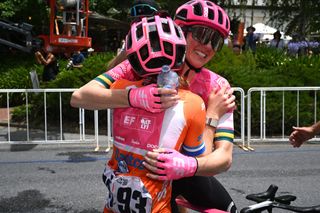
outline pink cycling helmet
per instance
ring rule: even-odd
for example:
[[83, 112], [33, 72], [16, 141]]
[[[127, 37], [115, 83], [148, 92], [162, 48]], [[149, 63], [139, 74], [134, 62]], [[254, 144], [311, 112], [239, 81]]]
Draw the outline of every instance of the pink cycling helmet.
[[127, 57], [132, 67], [137, 74], [142, 77], [145, 76], [159, 73], [163, 65], [169, 65], [172, 70], [179, 70], [184, 63], [186, 46], [185, 38], [181, 29], [170, 17], [161, 17], [158, 15], [151, 17], [145, 17], [131, 25], [131, 29], [126, 37], [126, 51]]
[[175, 17], [175, 21], [179, 26], [200, 25], [204, 25], [219, 31], [225, 39], [229, 34], [230, 28], [230, 21], [228, 16], [226, 12], [222, 8], [210, 1], [206, 0], [192, 0], [180, 6], [177, 10]]

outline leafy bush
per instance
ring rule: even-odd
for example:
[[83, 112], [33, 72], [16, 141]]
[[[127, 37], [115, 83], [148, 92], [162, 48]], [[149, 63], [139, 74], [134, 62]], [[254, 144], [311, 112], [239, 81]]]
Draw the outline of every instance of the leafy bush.
[[[15, 55], [3, 55], [0, 60], [0, 76], [1, 74], [0, 83], [0, 89], [9, 89], [14, 88], [20, 89], [31, 88], [31, 82], [29, 76], [29, 72], [33, 67], [33, 60], [34, 60], [32, 56], [27, 54], [17, 54]], [[13, 106], [19, 105], [25, 101], [24, 97], [20, 94], [16, 93], [9, 96], [10, 102]], [[5, 107], [7, 103], [7, 94], [3, 93], [0, 93], [0, 107]]]
[[[320, 77], [320, 60], [319, 56], [292, 58], [283, 53], [276, 50], [263, 47], [259, 47], [255, 55], [250, 52], [245, 52], [239, 55], [234, 55], [231, 49], [225, 47], [205, 66], [225, 77], [233, 87], [241, 87], [246, 91], [252, 87], [280, 87], [285, 86], [289, 87], [302, 86], [318, 86]], [[86, 59], [81, 69], [66, 70], [67, 60], [59, 59], [60, 68], [60, 72], [55, 80], [46, 83], [40, 82], [40, 88], [78, 88], [91, 80], [98, 75], [105, 71], [107, 64], [114, 55], [110, 53], [98, 53]], [[6, 57], [6, 60], [2, 60], [0, 84], [0, 88], [30, 88], [32, 87], [28, 72], [33, 69], [37, 72], [41, 79], [43, 67], [35, 64], [33, 56], [27, 55], [22, 56]], [[267, 118], [270, 125], [266, 128], [269, 134], [280, 134], [282, 126], [282, 101], [282, 94], [271, 93], [267, 93]], [[314, 96], [314, 92], [306, 92], [300, 95], [299, 116], [300, 124], [305, 123], [305, 124], [312, 123], [312, 119], [315, 106], [313, 104]], [[285, 94], [285, 120], [287, 126], [295, 125], [297, 121], [296, 114], [297, 110], [296, 105], [296, 94], [289, 92]], [[30, 114], [30, 119], [38, 120], [40, 124], [43, 119], [43, 96], [39, 95], [31, 95], [30, 100], [32, 110]], [[47, 93], [47, 101], [48, 121], [52, 122], [59, 119], [57, 95]], [[259, 94], [255, 94], [252, 104], [252, 114], [254, 117], [252, 125], [254, 133], [259, 133], [260, 129], [260, 103]], [[78, 118], [78, 110], [70, 107], [70, 94], [63, 94], [62, 100], [64, 119], [73, 120]], [[26, 104], [24, 95], [13, 95], [9, 97], [11, 106]], [[6, 106], [6, 96], [0, 93], [0, 105]], [[24, 114], [20, 108], [15, 115], [19, 121]], [[235, 121], [240, 119], [240, 112], [236, 110], [235, 115]], [[93, 115], [90, 114], [85, 120], [92, 119]], [[100, 119], [100, 122], [105, 123], [105, 119]], [[318, 101], [320, 99], [319, 94], [317, 94]], [[320, 117], [319, 109], [317, 117]], [[239, 121], [234, 124], [238, 125]], [[104, 118], [107, 116], [100, 116]]]
[[[311, 57], [305, 57], [293, 58], [288, 56], [282, 52], [272, 49], [264, 47], [259, 47], [255, 55], [250, 52], [245, 52], [240, 55], [233, 54], [231, 49], [225, 48], [214, 57], [212, 61], [208, 63], [207, 67], [228, 79], [229, 83], [234, 87], [240, 87], [246, 91], [250, 88], [255, 87], [279, 87], [318, 86], [320, 77], [320, 58], [318, 54]], [[282, 134], [282, 91], [280, 95], [274, 92], [272, 93], [267, 93], [267, 118], [268, 122], [267, 133], [273, 135]], [[300, 92], [299, 115], [300, 125], [306, 125], [313, 122], [314, 105], [314, 92]], [[285, 92], [285, 125], [289, 127], [297, 124], [297, 110], [296, 106], [297, 102], [296, 94], [292, 92]], [[260, 95], [256, 94], [252, 98], [252, 134], [260, 134]], [[235, 120], [240, 119], [238, 110], [235, 114]], [[317, 93], [317, 100], [320, 100], [320, 95]], [[292, 131], [286, 127], [285, 132]], [[319, 109], [316, 117], [320, 117]], [[234, 125], [238, 125], [236, 121]]]
[[[40, 83], [40, 88], [79, 88], [106, 70], [107, 65], [113, 56], [111, 53], [100, 53], [89, 57], [85, 60], [81, 69], [75, 68], [67, 70], [66, 67], [68, 61], [65, 59], [59, 59], [59, 69], [60, 71], [55, 80], [48, 82], [43, 82], [41, 81], [43, 69], [42, 65], [35, 64], [34, 56], [28, 55], [21, 55], [8, 57], [4, 62], [2, 67], [0, 69], [1, 78], [0, 79], [0, 88], [7, 89], [21, 89], [32, 88], [29, 72], [32, 70], [36, 71], [39, 77]], [[35, 125], [42, 123], [44, 115], [43, 95], [30, 94], [29, 101], [29, 120], [34, 122]], [[20, 122], [25, 120], [25, 112], [21, 109], [25, 107], [26, 94], [14, 93], [9, 96], [10, 102], [10, 106], [22, 106], [16, 108], [13, 112], [13, 119]], [[59, 103], [57, 94], [53, 93], [46, 93], [47, 104], [46, 109], [48, 122], [51, 122], [59, 120]], [[70, 94], [62, 94], [62, 109], [64, 110], [63, 114], [65, 115], [64, 119], [69, 120], [73, 120], [78, 119], [78, 111], [70, 107]], [[6, 94], [0, 94], [0, 107], [6, 107], [7, 101]], [[88, 114], [88, 119], [92, 119], [92, 115]], [[105, 122], [105, 119], [101, 119], [101, 122]]]

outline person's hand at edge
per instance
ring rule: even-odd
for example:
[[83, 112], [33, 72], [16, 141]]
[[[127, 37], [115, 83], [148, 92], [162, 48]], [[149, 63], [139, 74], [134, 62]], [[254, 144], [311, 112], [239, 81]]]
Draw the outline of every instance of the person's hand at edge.
[[314, 132], [312, 127], [293, 127], [293, 132], [290, 134], [289, 139], [290, 142], [292, 146], [296, 148], [296, 147], [300, 147], [303, 143], [310, 139], [314, 137]]

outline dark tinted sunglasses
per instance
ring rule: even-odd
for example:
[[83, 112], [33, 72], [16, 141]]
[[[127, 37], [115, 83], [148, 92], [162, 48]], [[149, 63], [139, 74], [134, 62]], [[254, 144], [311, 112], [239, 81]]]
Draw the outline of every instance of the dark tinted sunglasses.
[[130, 11], [130, 15], [131, 17], [144, 16], [148, 16], [153, 15], [154, 12], [158, 10], [157, 9], [147, 4], [140, 4], [136, 5], [132, 7], [131, 7]]
[[224, 42], [224, 39], [222, 35], [217, 31], [213, 29], [207, 27], [201, 26], [193, 26], [189, 28], [188, 27], [188, 31], [192, 33], [192, 35], [193, 39], [204, 45], [209, 44], [207, 43], [211, 42], [212, 49], [216, 52], [220, 51], [223, 46]]

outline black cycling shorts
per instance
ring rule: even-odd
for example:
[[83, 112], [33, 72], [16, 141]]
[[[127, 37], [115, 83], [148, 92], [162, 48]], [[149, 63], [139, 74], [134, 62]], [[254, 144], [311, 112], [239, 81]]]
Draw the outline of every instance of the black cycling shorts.
[[179, 213], [177, 206], [175, 202], [175, 198], [179, 195], [181, 195], [192, 204], [197, 206], [209, 208], [213, 208], [234, 213], [237, 211], [236, 207], [231, 197], [227, 191], [218, 180], [214, 177], [194, 176], [195, 177], [181, 178], [183, 179], [173, 181], [172, 196], [171, 203], [172, 209], [172, 213]]

